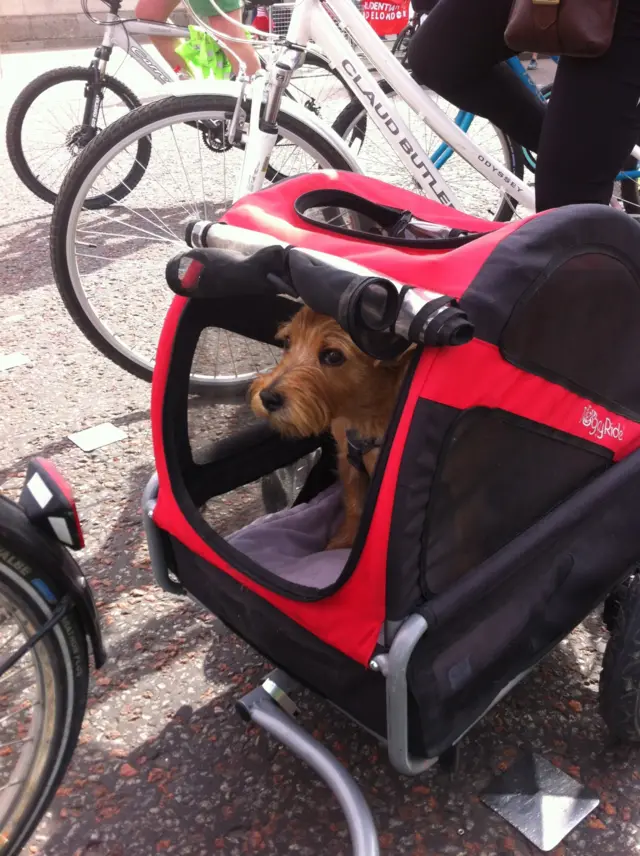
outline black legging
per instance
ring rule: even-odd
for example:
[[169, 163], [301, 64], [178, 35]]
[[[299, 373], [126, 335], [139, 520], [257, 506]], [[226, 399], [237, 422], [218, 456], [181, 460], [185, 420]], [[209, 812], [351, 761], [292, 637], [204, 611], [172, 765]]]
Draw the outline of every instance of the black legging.
[[417, 80], [460, 108], [487, 118], [522, 145], [537, 153], [536, 184], [536, 204], [538, 211], [573, 203], [594, 202], [608, 204], [612, 197], [614, 179], [640, 136], [640, 0], [620, 0], [613, 40], [610, 48], [602, 57], [593, 59], [561, 58], [554, 83], [553, 96], [547, 110], [503, 62], [515, 54], [506, 46], [503, 35], [513, 0], [425, 0], [433, 9], [410, 43], [408, 54], [409, 64]]

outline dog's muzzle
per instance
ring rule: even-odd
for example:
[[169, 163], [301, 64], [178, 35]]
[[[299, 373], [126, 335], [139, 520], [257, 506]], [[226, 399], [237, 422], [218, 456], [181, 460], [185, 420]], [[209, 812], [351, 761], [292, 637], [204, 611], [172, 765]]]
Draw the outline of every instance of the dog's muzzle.
[[270, 413], [273, 413], [279, 410], [284, 406], [285, 400], [284, 396], [280, 393], [270, 388], [267, 388], [260, 391], [259, 396], [262, 404], [266, 411]]

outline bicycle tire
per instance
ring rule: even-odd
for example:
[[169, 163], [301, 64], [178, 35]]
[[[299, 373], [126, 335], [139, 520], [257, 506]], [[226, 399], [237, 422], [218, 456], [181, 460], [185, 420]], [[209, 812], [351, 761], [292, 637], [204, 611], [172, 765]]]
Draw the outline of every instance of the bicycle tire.
[[[401, 31], [397, 36], [391, 48], [391, 53], [397, 57], [403, 66], [406, 66], [406, 55], [409, 42], [415, 33], [417, 29], [413, 21], [410, 21]], [[405, 41], [407, 42], [405, 47]]]
[[[148, 381], [152, 379], [152, 366], [142, 364], [121, 351], [97, 324], [102, 322], [92, 319], [77, 292], [72, 272], [74, 268], [68, 250], [82, 205], [81, 195], [84, 187], [90, 188], [93, 179], [111, 152], [116, 153], [127, 145], [126, 140], [158, 124], [184, 124], [187, 116], [202, 114], [201, 120], [212, 113], [232, 114], [236, 102], [236, 96], [197, 94], [169, 97], [138, 108], [114, 123], [87, 146], [66, 176], [54, 208], [51, 226], [51, 261], [58, 290], [66, 308], [75, 323], [89, 341], [111, 361], [135, 376]], [[306, 142], [328, 168], [350, 171], [350, 165], [339, 150], [307, 124], [285, 113], [280, 113], [279, 125], [283, 134], [288, 132]], [[235, 399], [245, 395], [255, 373], [251, 378], [235, 380], [211, 377], [206, 380], [191, 380], [190, 391], [196, 393], [207, 393], [221, 400]], [[250, 116], [250, 104], [246, 103], [246, 112]]]
[[635, 576], [629, 582], [622, 593], [604, 655], [599, 688], [599, 710], [612, 736], [620, 742], [640, 743], [640, 577]]
[[613, 632], [616, 626], [622, 603], [628, 592], [629, 588], [632, 584], [637, 574], [634, 574], [615, 587], [609, 594], [603, 603], [602, 614], [602, 621], [609, 633]]
[[[92, 74], [91, 69], [79, 66], [55, 69], [40, 75], [25, 87], [14, 102], [7, 119], [6, 142], [9, 159], [16, 173], [25, 186], [43, 201], [54, 204], [57, 194], [39, 180], [31, 168], [24, 150], [22, 135], [24, 123], [29, 110], [37, 98], [58, 84], [76, 81], [84, 85], [89, 82]], [[109, 195], [101, 194], [87, 201], [87, 207], [98, 209], [110, 205], [119, 198], [124, 198], [137, 184], [143, 176], [151, 154], [151, 142], [147, 139], [142, 139], [139, 144], [136, 161], [131, 172]], [[135, 94], [124, 84], [116, 78], [106, 75], [102, 78], [102, 87], [109, 90], [119, 97], [129, 110], [139, 107], [141, 103]]]
[[[373, 123], [359, 124], [368, 119], [368, 115], [364, 107], [358, 99], [353, 98], [351, 102], [345, 107], [332, 127], [337, 134], [346, 140], [349, 133], [354, 127], [359, 126], [359, 134], [363, 139], [366, 131]], [[522, 179], [524, 175], [524, 159], [521, 147], [517, 145], [505, 134], [489, 122], [500, 140], [509, 163], [504, 165], [518, 178]], [[504, 195], [494, 214], [493, 220], [497, 222], [507, 222], [513, 216], [517, 202], [512, 198]], [[379, 85], [384, 95], [395, 94], [390, 84], [385, 80], [380, 80]]]
[[[0, 840], [0, 856], [18, 856], [49, 805], [66, 771], [76, 746], [86, 707], [89, 679], [89, 663], [87, 642], [78, 616], [73, 610], [39, 641], [33, 650], [46, 677], [42, 719], [48, 730], [38, 741], [34, 756], [41, 747], [43, 753], [34, 761], [35, 767], [33, 783], [25, 770], [26, 780], [9, 801], [9, 820], [3, 819], [3, 836]], [[33, 527], [20, 507], [0, 496], [0, 593], [3, 599], [22, 609], [22, 615], [32, 630], [37, 630], [50, 618], [53, 611], [52, 600], [63, 596], [48, 568], [57, 561], [55, 550], [47, 539]]]

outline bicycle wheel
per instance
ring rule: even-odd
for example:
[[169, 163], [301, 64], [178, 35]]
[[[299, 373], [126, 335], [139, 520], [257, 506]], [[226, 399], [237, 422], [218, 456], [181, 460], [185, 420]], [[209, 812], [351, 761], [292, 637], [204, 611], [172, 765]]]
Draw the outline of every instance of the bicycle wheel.
[[[113, 77], [104, 76], [101, 86], [102, 101], [96, 117], [89, 126], [82, 123], [85, 106], [85, 86], [91, 81], [93, 72], [89, 68], [71, 67], [55, 69], [36, 78], [21, 92], [12, 107], [7, 121], [6, 142], [10, 161], [18, 176], [28, 189], [46, 202], [54, 203], [61, 184], [74, 160], [90, 141], [110, 123], [141, 104], [129, 88]], [[130, 173], [107, 193], [86, 200], [86, 205], [95, 208], [104, 207], [123, 197], [140, 180], [148, 163], [151, 151], [150, 141], [144, 138], [139, 141], [136, 161]]]
[[[87, 644], [77, 616], [71, 611], [0, 677], [0, 856], [18, 856], [48, 805], [65, 772], [76, 745], [86, 705], [89, 672]], [[20, 508], [0, 497], [0, 669], [52, 616], [51, 600], [62, 595], [47, 572], [47, 563], [54, 561], [52, 552], [39, 541]]]
[[[112, 361], [138, 377], [150, 380], [160, 329], [172, 296], [164, 278], [168, 258], [185, 247], [185, 225], [191, 218], [217, 220], [229, 206], [244, 157], [243, 146], [232, 145], [227, 138], [228, 122], [236, 103], [236, 96], [200, 95], [167, 98], [136, 110], [108, 128], [82, 153], [62, 186], [52, 217], [51, 240], [52, 265], [58, 289], [68, 311], [85, 336]], [[243, 395], [256, 373], [274, 364], [276, 349], [217, 330], [205, 347], [209, 366], [192, 374], [192, 391], [208, 391], [220, 397]], [[279, 121], [279, 137], [268, 166], [274, 175], [293, 175], [319, 168], [350, 169], [349, 164], [329, 140], [301, 121], [283, 112]], [[129, 172], [140, 138], [153, 135], [154, 155], [144, 180], [123, 202], [97, 212], [83, 209], [84, 202], [117, 172]]]
[[599, 706], [600, 712], [613, 738], [621, 742], [640, 743], [640, 578], [634, 576], [622, 590], [614, 622], [604, 655], [599, 688]]
[[[438, 166], [442, 175], [456, 196], [461, 211], [486, 219], [507, 222], [513, 215], [516, 203], [506, 193], [492, 184], [453, 150], [443, 144], [441, 140], [402, 100], [384, 80], [380, 85], [384, 93], [388, 95], [404, 122]], [[415, 181], [372, 121], [368, 121], [365, 108], [354, 98], [335, 122], [334, 129], [347, 143], [359, 162], [364, 173], [416, 192], [420, 190]], [[522, 150], [489, 121], [476, 116], [472, 120], [467, 132], [472, 140], [486, 152], [494, 163], [500, 163], [521, 179], [524, 175]], [[439, 107], [453, 119], [459, 114], [458, 109], [435, 94], [429, 92]]]
[[405, 67], [407, 63], [407, 52], [409, 44], [419, 25], [413, 22], [415, 21], [410, 21], [401, 31], [398, 35], [391, 49], [392, 54], [394, 54], [400, 63]]

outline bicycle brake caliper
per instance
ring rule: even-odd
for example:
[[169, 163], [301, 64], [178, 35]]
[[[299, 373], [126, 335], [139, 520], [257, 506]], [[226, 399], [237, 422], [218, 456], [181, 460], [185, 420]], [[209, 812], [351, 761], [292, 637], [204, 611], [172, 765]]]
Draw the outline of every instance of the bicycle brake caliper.
[[246, 122], [246, 111], [241, 107], [244, 101], [246, 85], [246, 79], [242, 79], [240, 92], [229, 125], [228, 136], [229, 142], [233, 145], [238, 145], [241, 143], [242, 135]]

